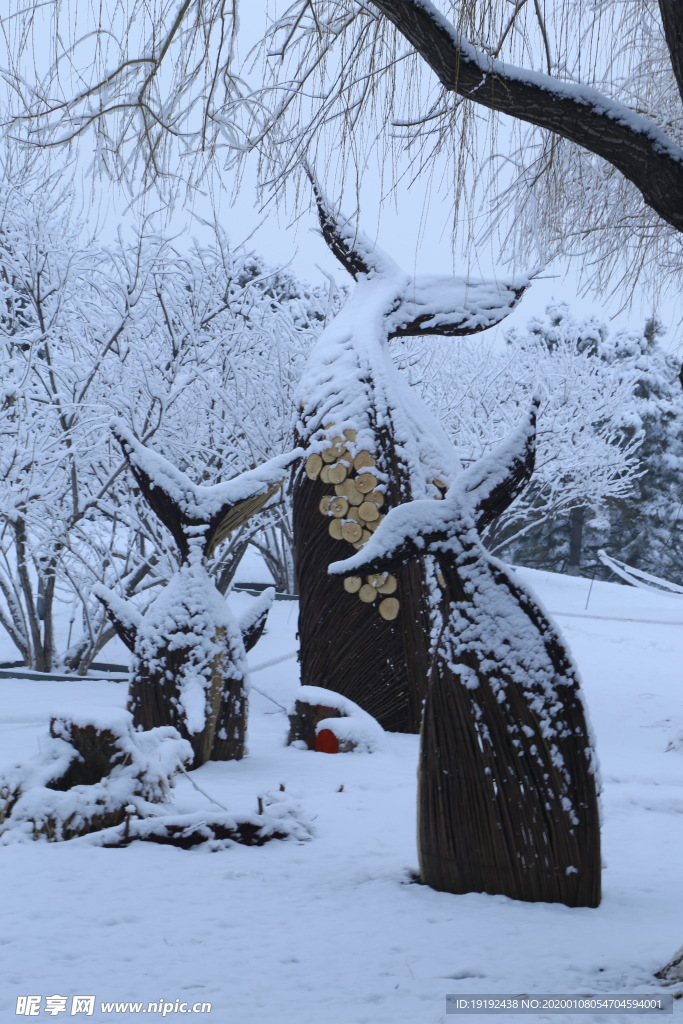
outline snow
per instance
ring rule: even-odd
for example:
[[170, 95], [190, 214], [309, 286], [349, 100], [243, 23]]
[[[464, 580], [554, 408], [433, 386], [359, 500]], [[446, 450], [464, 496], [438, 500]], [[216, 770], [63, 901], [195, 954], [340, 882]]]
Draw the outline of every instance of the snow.
[[[0, 850], [4, 878], [0, 1020], [14, 1020], [17, 995], [94, 994], [99, 1000], [211, 1001], [214, 1011], [203, 1019], [248, 1024], [277, 1020], [290, 1024], [446, 1024], [445, 994], [532, 992], [661, 992], [652, 974], [680, 948], [683, 908], [680, 873], [683, 826], [682, 750], [667, 748], [681, 736], [680, 664], [683, 651], [683, 608], [678, 597], [527, 570], [516, 570], [558, 617], [582, 676], [603, 773], [604, 899], [598, 910], [518, 903], [502, 897], [444, 895], [414, 883], [417, 737], [387, 734], [385, 749], [369, 754], [331, 755], [285, 747], [287, 705], [298, 692], [296, 662], [286, 661], [253, 674], [247, 757], [240, 762], [208, 763], [190, 777], [234, 816], [256, 813], [259, 797], [280, 789], [313, 819], [315, 834], [310, 841], [272, 842], [261, 848], [183, 851], [141, 843], [117, 851], [85, 843], [13, 845]], [[76, 679], [71, 682], [4, 680], [0, 680], [0, 769], [34, 755], [51, 714], [123, 707], [126, 689], [123, 683]], [[296, 603], [274, 604], [267, 633], [248, 658], [253, 665], [267, 664], [295, 646]], [[218, 815], [220, 810], [181, 776], [174, 791], [177, 813]], [[102, 1014], [97, 1008], [90, 1020], [99, 1024], [160, 1019], [149, 1013]], [[562, 1020], [584, 1022], [602, 1018], [567, 1015]], [[634, 1019], [616, 1015], [604, 1019], [616, 1023]]]
[[[510, 313], [531, 280], [528, 274], [502, 281], [428, 275], [413, 278], [347, 219], [328, 208], [326, 200], [319, 196], [321, 215], [331, 234], [360, 260], [365, 270], [357, 272], [357, 283], [347, 301], [321, 335], [306, 364], [295, 399], [300, 411], [297, 432], [310, 446], [325, 445], [326, 431], [338, 436], [344, 431], [356, 431], [355, 440], [346, 444], [351, 456], [363, 450], [377, 452], [379, 431], [388, 428], [399, 461], [403, 464], [412, 497], [439, 497], [433, 480], [453, 481], [460, 470], [454, 448], [438, 419], [432, 415], [392, 358], [389, 339], [408, 325], [416, 326], [415, 333], [432, 331], [446, 334], [480, 332], [494, 325]], [[372, 473], [378, 475], [380, 491], [385, 483], [377, 466]]]
[[182, 663], [176, 683], [179, 702], [189, 734], [203, 731], [210, 708], [210, 692], [212, 684], [212, 666], [216, 658], [221, 659], [226, 678], [241, 679], [245, 674], [241, 633], [225, 599], [219, 592], [199, 559], [193, 559], [181, 566], [155, 598], [140, 621], [136, 637], [135, 654], [139, 669], [133, 668], [131, 672], [142, 671], [151, 676], [162, 673], [165, 669], [168, 650], [182, 653]]
[[[11, 810], [0, 827], [0, 845], [31, 840], [47, 831], [63, 836], [70, 829], [85, 829], [90, 821], [125, 808], [144, 816], [157, 810], [152, 804], [162, 803], [168, 798], [175, 773], [192, 760], [192, 748], [174, 728], [164, 727], [142, 732], [133, 731], [132, 715], [125, 710], [111, 710], [105, 714], [90, 714], [86, 711], [53, 721], [50, 734], [39, 737], [39, 755], [13, 766], [0, 775], [0, 792]], [[112, 734], [118, 754], [116, 762], [106, 776], [96, 783], [73, 785], [66, 790], [51, 788], [51, 782], [62, 779], [72, 762], [83, 760], [69, 740], [71, 723], [78, 726], [93, 725]]]
[[296, 712], [295, 703], [300, 700], [312, 705], [320, 705], [334, 709], [340, 712], [341, 717], [331, 717], [320, 720], [316, 726], [316, 736], [325, 730], [331, 731], [340, 742], [351, 744], [353, 750], [369, 753], [386, 747], [384, 731], [377, 721], [356, 703], [345, 696], [322, 687], [305, 685], [298, 688], [287, 710], [290, 715]]
[[683, 151], [668, 135], [651, 120], [630, 107], [585, 84], [556, 78], [538, 71], [520, 67], [496, 58], [468, 42], [429, 0], [412, 0], [414, 6], [425, 11], [452, 43], [462, 54], [463, 58], [479, 67], [484, 77], [490, 75], [535, 86], [560, 99], [569, 99], [578, 105], [592, 108], [598, 114], [603, 114], [631, 131], [648, 137], [655, 152], [662, 153], [678, 163], [683, 163]]
[[148, 476], [151, 482], [171, 498], [185, 516], [202, 523], [207, 523], [227, 506], [231, 506], [265, 492], [274, 484], [278, 484], [284, 479], [291, 464], [304, 454], [301, 449], [278, 455], [259, 465], [219, 484], [207, 485], [197, 485], [181, 470], [159, 453], [140, 443], [122, 420], [111, 420], [110, 427], [124, 448], [131, 464]]

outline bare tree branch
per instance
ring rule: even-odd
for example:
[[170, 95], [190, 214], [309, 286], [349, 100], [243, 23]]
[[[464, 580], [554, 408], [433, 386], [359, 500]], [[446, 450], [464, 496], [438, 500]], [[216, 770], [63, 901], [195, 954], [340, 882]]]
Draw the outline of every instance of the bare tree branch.
[[[384, 15], [415, 48], [436, 74], [444, 88], [491, 109], [551, 131], [602, 157], [636, 185], [647, 204], [678, 231], [683, 231], [683, 152], [650, 120], [592, 88], [563, 81], [538, 72], [531, 72], [497, 60], [460, 37], [453, 27], [428, 0], [370, 0], [371, 5]], [[671, 14], [668, 40], [680, 39], [683, 14]], [[660, 6], [671, 9], [678, 6], [674, 0], [662, 0]]]

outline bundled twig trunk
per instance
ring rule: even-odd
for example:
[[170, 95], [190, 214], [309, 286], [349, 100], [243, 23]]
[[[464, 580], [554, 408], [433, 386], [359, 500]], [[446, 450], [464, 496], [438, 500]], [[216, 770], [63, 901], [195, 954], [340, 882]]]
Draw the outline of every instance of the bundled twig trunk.
[[600, 900], [600, 839], [596, 784], [596, 760], [586, 720], [578, 676], [558, 632], [528, 592], [481, 545], [477, 528], [512, 498], [533, 457], [533, 429], [519, 432], [510, 445], [464, 473], [442, 502], [415, 501], [396, 509], [362, 554], [332, 567], [334, 573], [371, 572], [381, 565], [397, 566], [426, 553], [433, 559], [441, 591], [431, 602], [436, 628], [421, 737], [418, 802], [418, 843], [422, 881], [434, 888], [455, 893], [489, 892], [529, 901], [563, 902], [570, 906], [597, 906]]
[[359, 282], [353, 297], [319, 340], [300, 385], [299, 443], [316, 442], [319, 450], [297, 469], [293, 478], [294, 556], [300, 595], [299, 635], [302, 684], [327, 687], [352, 699], [377, 719], [386, 730], [418, 733], [426, 690], [431, 626], [428, 595], [435, 583], [421, 558], [388, 571], [386, 566], [363, 578], [351, 574], [343, 581], [327, 576], [327, 565], [363, 548], [391, 508], [418, 497], [440, 498], [455, 464], [451, 446], [393, 365], [387, 343], [391, 338], [412, 334], [465, 335], [486, 329], [506, 315], [520, 298], [524, 285], [446, 279], [438, 281], [410, 280], [385, 254], [370, 245], [350, 223], [334, 214], [314, 184], [323, 235], [340, 262]]
[[173, 726], [192, 745], [195, 768], [209, 760], [241, 759], [245, 750], [247, 706], [245, 648], [254, 644], [262, 633], [274, 591], [270, 590], [257, 601], [257, 609], [248, 613], [242, 629], [207, 572], [206, 559], [220, 542], [254, 516], [278, 490], [284, 473], [298, 453], [277, 458], [228, 482], [210, 487], [198, 486], [169, 462], [137, 441], [124, 425], [117, 423], [113, 429], [144, 497], [175, 538], [182, 564], [143, 616], [133, 605], [100, 586], [93, 591], [106, 607], [115, 630], [134, 655], [128, 703], [136, 728], [149, 729], [159, 726]]
[[[361, 548], [389, 508], [410, 497], [410, 482], [397, 464], [389, 430], [377, 431], [378, 444], [372, 456], [378, 476], [387, 481], [383, 490], [358, 494], [359, 504], [351, 505], [343, 495], [337, 508], [332, 503], [340, 499], [340, 487], [300, 468], [294, 477], [294, 528], [297, 575], [300, 582], [300, 610], [299, 623], [301, 678], [304, 685], [322, 685], [357, 702], [389, 731], [419, 732], [427, 679], [429, 634], [428, 610], [424, 598], [424, 565], [420, 560], [400, 567], [395, 574], [377, 573], [370, 582], [352, 575], [342, 582], [327, 573], [328, 564]], [[368, 511], [377, 518], [363, 522], [359, 510], [367, 504], [374, 507]], [[356, 477], [353, 472], [344, 479], [346, 494], [350, 493]], [[343, 458], [332, 465], [344, 465], [353, 459], [347, 449]], [[343, 508], [344, 516], [334, 514]]]

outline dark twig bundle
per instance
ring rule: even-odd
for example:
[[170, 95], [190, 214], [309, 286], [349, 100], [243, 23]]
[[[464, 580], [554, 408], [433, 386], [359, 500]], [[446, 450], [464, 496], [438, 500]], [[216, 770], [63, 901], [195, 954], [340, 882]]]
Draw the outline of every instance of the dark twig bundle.
[[249, 615], [242, 630], [207, 572], [206, 559], [230, 531], [244, 524], [267, 503], [280, 486], [285, 472], [298, 453], [282, 456], [222, 484], [208, 487], [197, 485], [163, 457], [142, 445], [121, 422], [112, 427], [144, 497], [176, 540], [181, 565], [143, 615], [132, 605], [101, 586], [94, 591], [106, 608], [117, 633], [135, 655], [127, 704], [137, 729], [173, 726], [192, 745], [195, 768], [209, 760], [240, 759], [244, 754], [247, 710], [245, 646], [254, 644], [263, 631], [268, 604]]
[[[343, 583], [327, 574], [329, 563], [352, 553], [358, 543], [330, 535], [330, 526], [336, 518], [319, 510], [336, 496], [335, 485], [309, 479], [301, 468], [294, 478], [294, 529], [297, 572], [300, 585], [300, 652], [302, 682], [323, 686], [352, 699], [390, 731], [419, 732], [428, 668], [429, 624], [424, 600], [423, 565], [418, 561], [400, 567], [389, 581], [386, 573], [375, 574], [375, 584], [351, 577]], [[408, 482], [398, 473], [386, 430], [376, 453], [377, 470], [390, 481], [383, 493], [382, 513], [398, 501], [396, 494], [407, 489]], [[399, 608], [394, 618], [384, 617], [382, 603], [390, 598], [389, 615]], [[383, 587], [391, 592], [384, 596]]]
[[442, 590], [434, 611], [439, 628], [433, 652], [421, 739], [418, 806], [418, 838], [422, 880], [436, 889], [457, 893], [488, 892], [530, 901], [563, 902], [570, 906], [597, 906], [600, 900], [600, 839], [596, 787], [596, 764], [576, 671], [558, 633], [531, 596], [481, 545], [476, 526], [493, 500], [499, 508], [518, 488], [520, 468], [532, 457], [533, 419], [530, 430], [519, 431], [507, 448], [466, 471], [441, 503], [413, 502], [396, 509], [362, 554], [331, 567], [333, 573], [370, 572], [379, 564], [397, 566], [428, 552], [438, 568]]
[[[439, 282], [411, 280], [384, 254], [367, 242], [354, 226], [333, 212], [313, 181], [323, 236], [341, 263], [360, 283], [348, 304], [321, 338], [302, 381], [298, 441], [304, 446], [315, 440], [321, 447], [293, 477], [295, 563], [300, 593], [299, 635], [302, 684], [327, 687], [354, 700], [390, 731], [419, 732], [429, 661], [430, 633], [429, 593], [437, 580], [428, 580], [425, 562], [419, 558], [388, 573], [381, 565], [375, 573], [339, 580], [328, 577], [327, 566], [366, 544], [390, 508], [426, 494], [441, 498], [452, 453], [446, 442], [446, 459], [439, 458], [439, 441], [428, 435], [430, 416], [397, 373], [386, 344], [391, 338], [411, 334], [465, 335], [486, 329], [504, 317], [519, 299], [524, 286], [447, 279]], [[407, 416], [404, 398], [415, 407]], [[423, 463], [429, 447], [432, 466]]]

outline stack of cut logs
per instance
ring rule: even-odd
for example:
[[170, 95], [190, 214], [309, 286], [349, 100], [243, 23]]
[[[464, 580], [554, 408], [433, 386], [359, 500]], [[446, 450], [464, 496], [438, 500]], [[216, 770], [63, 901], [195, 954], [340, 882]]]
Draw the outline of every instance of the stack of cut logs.
[[[384, 518], [380, 511], [386, 501], [384, 495], [378, 488], [378, 480], [375, 474], [376, 460], [368, 450], [361, 450], [354, 456], [348, 451], [347, 443], [354, 444], [357, 431], [346, 429], [343, 436], [333, 437], [328, 448], [320, 454], [311, 454], [306, 463], [306, 473], [309, 479], [319, 481], [334, 488], [334, 494], [325, 495], [320, 501], [319, 510], [329, 520], [328, 533], [334, 540], [345, 541], [357, 550], [362, 548]], [[348, 594], [357, 594], [360, 600], [368, 604], [378, 601], [379, 614], [386, 620], [393, 620], [398, 616], [400, 604], [394, 594], [397, 588], [397, 578], [387, 573], [367, 576], [364, 581], [361, 577], [351, 576], [344, 579], [344, 588]]]

